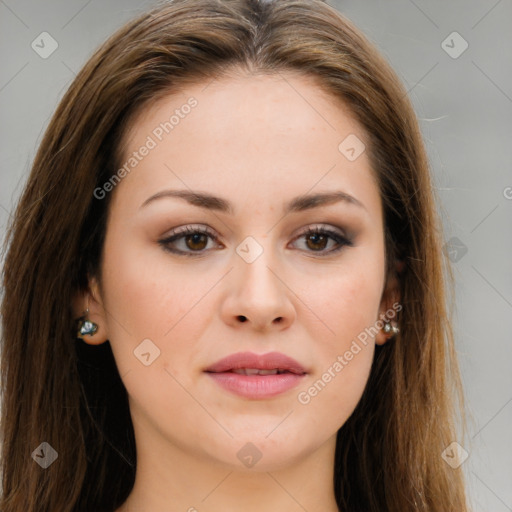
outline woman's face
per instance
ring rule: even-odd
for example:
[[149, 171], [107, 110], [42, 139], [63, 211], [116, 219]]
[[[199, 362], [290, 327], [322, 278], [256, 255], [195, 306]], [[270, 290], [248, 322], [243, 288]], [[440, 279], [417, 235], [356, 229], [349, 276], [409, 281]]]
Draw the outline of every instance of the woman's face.
[[146, 453], [187, 455], [226, 467], [266, 471], [282, 467], [326, 449], [333, 453], [336, 432], [350, 416], [361, 397], [369, 376], [375, 344], [385, 342], [384, 335], [369, 331], [394, 301], [384, 302], [385, 274], [383, 217], [380, 196], [364, 146], [365, 134], [345, 108], [323, 92], [312, 79], [282, 72], [271, 76], [242, 76], [203, 83], [163, 99], [140, 115], [128, 134], [117, 179], [95, 191], [97, 197], [112, 195], [102, 264], [101, 285], [92, 280], [91, 319], [101, 326], [95, 344], [109, 339], [129, 399], [137, 444]]

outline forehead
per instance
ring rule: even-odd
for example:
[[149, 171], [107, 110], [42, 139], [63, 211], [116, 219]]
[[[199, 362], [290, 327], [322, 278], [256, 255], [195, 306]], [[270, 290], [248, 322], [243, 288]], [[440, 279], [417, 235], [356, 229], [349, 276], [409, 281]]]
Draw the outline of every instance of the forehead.
[[139, 114], [132, 123], [125, 139], [121, 156], [121, 165], [128, 165], [129, 175], [118, 188], [128, 187], [138, 195], [154, 193], [163, 188], [173, 187], [208, 190], [220, 196], [253, 197], [258, 203], [264, 198], [282, 202], [287, 191], [292, 195], [306, 194], [309, 190], [343, 186], [347, 193], [367, 195], [366, 201], [379, 199], [366, 150], [353, 160], [347, 157], [345, 140], [356, 141], [358, 151], [365, 146], [366, 134], [344, 103], [326, 92], [315, 78], [287, 72], [281, 72], [270, 75], [232, 75], [191, 85], [161, 98]]

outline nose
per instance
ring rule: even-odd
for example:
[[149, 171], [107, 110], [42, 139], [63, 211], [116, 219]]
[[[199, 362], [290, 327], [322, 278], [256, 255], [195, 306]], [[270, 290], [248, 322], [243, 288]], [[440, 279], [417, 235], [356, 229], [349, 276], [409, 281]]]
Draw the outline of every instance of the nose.
[[222, 315], [225, 322], [230, 325], [239, 328], [242, 324], [246, 324], [245, 328], [257, 331], [282, 330], [290, 326], [295, 319], [296, 311], [292, 300], [293, 292], [287, 284], [280, 266], [275, 258], [271, 257], [271, 247], [265, 246], [261, 254], [253, 261], [249, 263], [242, 258], [238, 254], [234, 254], [234, 263], [235, 267], [229, 276], [229, 290], [223, 304]]

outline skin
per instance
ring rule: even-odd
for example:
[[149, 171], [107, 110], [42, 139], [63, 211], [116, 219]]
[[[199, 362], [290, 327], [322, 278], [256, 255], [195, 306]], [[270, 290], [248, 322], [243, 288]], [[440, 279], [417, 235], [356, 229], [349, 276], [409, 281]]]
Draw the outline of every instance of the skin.
[[[199, 104], [113, 189], [100, 278], [90, 279], [90, 294], [78, 297], [82, 310], [89, 301], [89, 318], [100, 326], [96, 335], [84, 337], [87, 343], [98, 344], [109, 340], [124, 384], [128, 392], [137, 446], [137, 473], [133, 492], [117, 512], [224, 511], [244, 510], [337, 511], [332, 482], [336, 433], [355, 409], [367, 382], [375, 346], [388, 340], [382, 331], [372, 338], [324, 388], [306, 404], [298, 402], [298, 394], [312, 386], [366, 328], [372, 326], [398, 298], [396, 282], [385, 280], [384, 226], [380, 194], [366, 152], [350, 162], [337, 148], [350, 133], [365, 141], [365, 133], [341, 102], [326, 94], [312, 78], [283, 72], [271, 76], [239, 74], [196, 85], [158, 101], [135, 120], [125, 140], [124, 159], [139, 149], [160, 123], [193, 96]], [[296, 359], [308, 372], [301, 385], [271, 399], [259, 400], [238, 397], [220, 387], [202, 371], [221, 358], [241, 350], [260, 354], [276, 350]], [[178, 198], [160, 198], [140, 207], [152, 195], [170, 189], [202, 191], [231, 201], [235, 215], [201, 208]], [[363, 206], [342, 201], [283, 216], [284, 205], [295, 196], [341, 190], [357, 199]], [[188, 257], [170, 253], [158, 243], [176, 228], [191, 224], [195, 227], [209, 226], [218, 238], [181, 239], [173, 243], [176, 248], [201, 255]], [[305, 229], [319, 225], [351, 236], [353, 245], [328, 253], [339, 245], [332, 237], [318, 241], [302, 234]], [[133, 353], [143, 339], [151, 339], [161, 354], [147, 367]], [[264, 252], [250, 264], [237, 254], [236, 249], [250, 235]], [[246, 443], [254, 443], [262, 458], [250, 469], [236, 455]]]

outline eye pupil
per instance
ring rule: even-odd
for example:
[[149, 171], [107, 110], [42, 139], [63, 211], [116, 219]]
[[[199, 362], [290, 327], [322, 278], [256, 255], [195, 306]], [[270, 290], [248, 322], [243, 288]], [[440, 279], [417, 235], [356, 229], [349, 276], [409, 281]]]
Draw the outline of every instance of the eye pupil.
[[205, 242], [207, 243], [206, 235], [201, 233], [193, 233], [195, 234], [188, 235], [186, 236], [186, 240], [188, 248], [191, 249], [201, 250], [205, 248], [203, 247], [196, 247], [192, 246], [188, 243], [191, 239], [193, 240], [192, 244], [197, 244], [198, 242], [201, 246], [201, 242]]
[[[324, 249], [326, 245], [327, 240], [328, 236], [327, 238], [324, 234], [315, 233], [311, 233], [313, 234], [308, 235], [308, 243], [309, 241], [313, 240], [314, 245], [319, 243], [318, 239], [319, 240], [320, 238], [323, 242], [320, 242], [321, 247], [314, 247], [317, 249]], [[309, 244], [307, 245], [311, 248]]]

